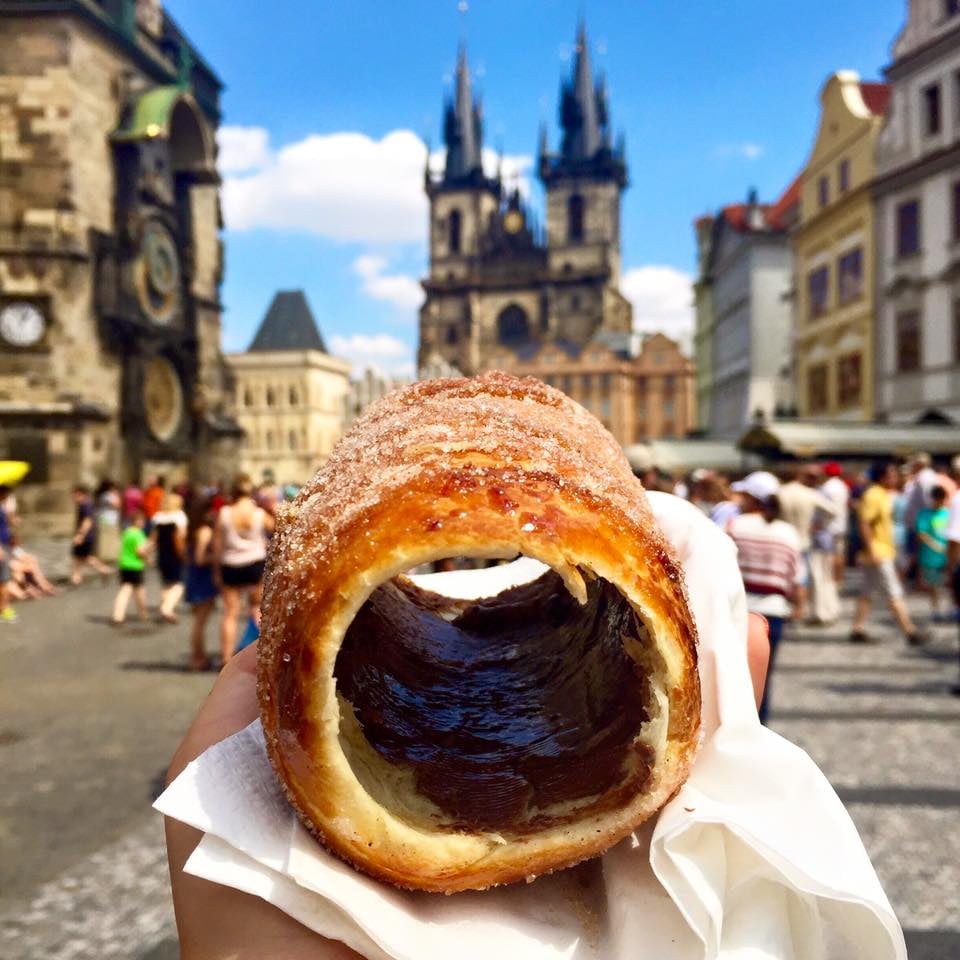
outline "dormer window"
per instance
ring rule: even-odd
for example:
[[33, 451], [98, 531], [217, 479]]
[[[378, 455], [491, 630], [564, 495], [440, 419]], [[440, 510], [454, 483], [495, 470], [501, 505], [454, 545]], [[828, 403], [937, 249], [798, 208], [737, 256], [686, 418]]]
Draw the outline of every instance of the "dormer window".
[[848, 159], [844, 159], [840, 161], [838, 171], [839, 191], [841, 194], [847, 192], [850, 187], [850, 164]]
[[578, 194], [573, 194], [568, 201], [568, 241], [571, 243], [577, 243], [582, 242], [584, 235], [584, 201], [582, 196]]
[[461, 250], [462, 217], [459, 210], [455, 209], [449, 214], [448, 221], [448, 246], [450, 254], [459, 254]]
[[818, 182], [818, 201], [821, 209], [825, 207], [829, 201], [829, 181], [827, 176], [821, 176]]

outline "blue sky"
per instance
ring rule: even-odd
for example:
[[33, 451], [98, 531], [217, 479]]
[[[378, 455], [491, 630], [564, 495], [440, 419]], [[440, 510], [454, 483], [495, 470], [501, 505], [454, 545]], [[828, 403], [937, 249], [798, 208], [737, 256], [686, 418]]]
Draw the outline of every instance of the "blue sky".
[[[442, 98], [450, 83], [459, 38], [466, 37], [475, 86], [484, 97], [486, 146], [504, 149], [510, 169], [522, 178], [536, 149], [538, 125], [545, 120], [556, 145], [558, 85], [569, 61], [578, 16], [585, 15], [594, 67], [607, 76], [613, 126], [626, 133], [631, 180], [623, 205], [623, 287], [634, 302], [637, 327], [680, 333], [690, 324], [688, 281], [694, 266], [692, 219], [725, 203], [740, 201], [754, 185], [764, 200], [774, 200], [804, 162], [815, 132], [819, 88], [831, 71], [853, 68], [870, 80], [879, 77], [905, 13], [906, 0], [688, 0], [606, 0], [471, 0], [464, 15], [455, 0], [271, 0], [166, 0], [170, 11], [226, 83], [221, 151], [227, 225], [224, 334], [227, 349], [245, 349], [275, 289], [304, 287], [328, 343], [358, 364], [368, 361], [387, 371], [408, 368], [416, 338], [417, 281], [425, 269], [426, 204], [421, 191], [424, 138], [440, 143]], [[530, 187], [535, 204], [543, 198], [535, 180]]]

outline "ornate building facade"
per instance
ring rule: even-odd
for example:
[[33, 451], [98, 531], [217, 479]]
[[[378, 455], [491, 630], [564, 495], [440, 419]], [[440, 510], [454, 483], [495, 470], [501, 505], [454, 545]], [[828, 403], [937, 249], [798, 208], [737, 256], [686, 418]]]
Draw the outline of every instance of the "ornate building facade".
[[874, 210], [871, 193], [875, 170], [875, 150], [889, 100], [888, 85], [862, 81], [854, 71], [833, 73], [821, 91], [821, 116], [811, 156], [801, 174], [800, 221], [793, 235], [795, 282], [795, 356], [799, 415], [807, 419], [868, 421], [874, 419], [874, 355], [875, 275]]
[[311, 478], [319, 465], [326, 460], [341, 434], [349, 387], [350, 364], [329, 354], [305, 296], [302, 290], [277, 292], [247, 351], [225, 356], [233, 376], [237, 418], [246, 435], [240, 453], [240, 467], [256, 481], [272, 476], [277, 482], [301, 485]]
[[206, 479], [231, 469], [239, 431], [229, 415], [228, 392], [220, 348], [220, 286], [222, 266], [218, 178], [215, 163], [215, 133], [219, 120], [220, 81], [156, 0], [62, 0], [40, 4], [17, 0], [0, 1], [0, 457], [29, 461], [33, 470], [17, 496], [27, 519], [59, 531], [68, 523], [70, 486], [109, 477], [139, 480], [151, 473]]
[[[537, 356], [548, 347], [568, 364], [586, 363], [590, 351], [606, 351], [607, 374], [620, 385], [631, 379], [620, 374], [621, 365], [637, 362], [637, 352], [630, 347], [633, 324], [632, 306], [620, 291], [620, 199], [628, 180], [623, 139], [613, 143], [605, 86], [592, 75], [585, 29], [580, 27], [571, 77], [561, 85], [560, 112], [562, 135], [559, 150], [551, 152], [545, 130], [541, 131], [537, 172], [545, 190], [546, 226], [541, 231], [518, 190], [506, 190], [501, 178], [484, 172], [481, 105], [473, 96], [465, 51], [460, 51], [454, 94], [444, 111], [445, 168], [439, 177], [427, 171], [425, 187], [430, 201], [429, 274], [422, 282], [427, 296], [420, 312], [418, 367], [421, 373], [446, 364], [467, 375], [494, 367], [531, 371], [543, 367]], [[621, 443], [635, 443], [634, 417], [610, 420]], [[684, 415], [668, 420], [681, 435], [694, 425], [692, 409], [684, 405]], [[632, 390], [609, 400], [612, 408], [641, 403]]]
[[885, 72], [892, 91], [890, 111], [876, 149], [875, 213], [876, 221], [876, 401], [878, 414], [891, 421], [907, 422], [949, 420], [960, 424], [960, 4], [936, 0], [910, 0], [906, 25], [893, 44], [893, 61]]

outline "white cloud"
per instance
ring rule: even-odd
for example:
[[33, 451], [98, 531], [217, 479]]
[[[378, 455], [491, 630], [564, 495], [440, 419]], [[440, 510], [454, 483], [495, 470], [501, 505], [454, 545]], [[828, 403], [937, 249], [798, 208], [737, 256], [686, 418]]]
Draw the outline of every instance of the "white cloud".
[[261, 127], [225, 126], [219, 129], [217, 134], [218, 152], [218, 165], [221, 175], [227, 176], [261, 168], [269, 161], [269, 137], [267, 131]]
[[[255, 127], [225, 127], [221, 129], [221, 170], [224, 175], [223, 198], [225, 219], [229, 230], [262, 228], [311, 232], [338, 241], [372, 244], [395, 243], [425, 243], [427, 231], [427, 201], [422, 184], [426, 147], [420, 137], [408, 130], [394, 130], [377, 141], [363, 133], [345, 132], [312, 135], [278, 148], [271, 147], [267, 130]], [[504, 156], [503, 169], [508, 184], [515, 175], [522, 189], [528, 189], [532, 156]], [[498, 158], [493, 150], [484, 150], [484, 166], [493, 174]], [[443, 150], [431, 154], [431, 168], [442, 168]]]
[[713, 152], [716, 157], [723, 158], [736, 158], [751, 161], [759, 159], [765, 153], [765, 147], [761, 144], [753, 142], [739, 142], [722, 144], [716, 147]]
[[388, 302], [400, 310], [411, 311], [420, 307], [424, 297], [423, 289], [415, 278], [406, 274], [391, 274], [385, 272], [388, 265], [386, 259], [380, 256], [365, 254], [355, 259], [352, 265], [354, 271], [361, 279], [364, 293], [371, 298]]
[[412, 348], [404, 341], [386, 334], [354, 334], [349, 336], [333, 335], [330, 339], [332, 353], [349, 361], [352, 365], [354, 375], [360, 374], [365, 368], [370, 367], [385, 375], [412, 377], [414, 373], [414, 360]]
[[689, 351], [692, 340], [694, 320], [692, 279], [690, 275], [669, 266], [647, 265], [627, 270], [622, 277], [621, 288], [624, 295], [632, 302], [634, 311], [634, 329], [643, 333], [661, 332], [680, 342], [684, 349]]

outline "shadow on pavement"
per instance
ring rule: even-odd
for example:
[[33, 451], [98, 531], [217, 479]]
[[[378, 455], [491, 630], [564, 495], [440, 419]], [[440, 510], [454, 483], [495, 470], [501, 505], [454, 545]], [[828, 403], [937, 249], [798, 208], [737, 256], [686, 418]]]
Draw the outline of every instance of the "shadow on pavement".
[[149, 672], [168, 672], [190, 674], [216, 673], [219, 669], [219, 664], [211, 664], [206, 670], [197, 671], [190, 669], [186, 661], [126, 661], [118, 664], [119, 669], [126, 670]]
[[907, 686], [877, 682], [858, 682], [828, 683], [820, 685], [821, 689], [840, 694], [882, 694], [910, 696], [914, 695], [929, 696], [937, 696], [949, 694], [950, 684], [945, 678], [942, 682], [930, 683], [925, 683]]
[[924, 931], [904, 930], [910, 960], [949, 960], [960, 956], [960, 931], [950, 930], [930, 930]]

